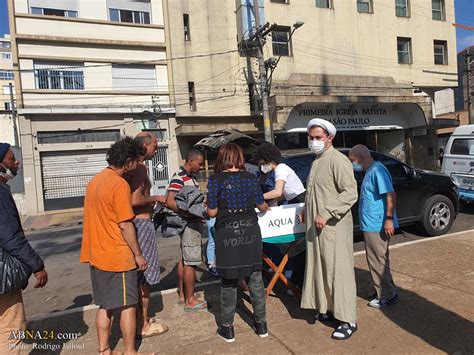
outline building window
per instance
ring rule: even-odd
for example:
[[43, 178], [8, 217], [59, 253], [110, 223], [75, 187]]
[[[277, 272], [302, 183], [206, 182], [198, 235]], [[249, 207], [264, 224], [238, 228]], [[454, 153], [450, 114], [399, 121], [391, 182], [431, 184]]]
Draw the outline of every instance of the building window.
[[276, 30], [272, 31], [272, 45], [273, 55], [278, 56], [291, 56], [290, 44], [289, 39], [290, 41], [290, 27], [277, 27]]
[[409, 0], [395, 0], [395, 2], [396, 16], [401, 17], [409, 17]]
[[5, 111], [11, 111], [11, 103], [9, 102], [4, 102], [4, 107]]
[[84, 79], [83, 64], [79, 63], [61, 63], [39, 62], [35, 62], [34, 67], [36, 86], [37, 89], [54, 90], [84, 90]]
[[72, 131], [38, 131], [36, 137], [39, 144], [49, 144], [72, 143], [106, 142], [114, 142], [120, 139], [120, 130], [76, 130]]
[[31, 7], [31, 13], [33, 14], [54, 16], [67, 17], [77, 18], [78, 12], [73, 10], [54, 9], [48, 8]]
[[157, 86], [155, 66], [151, 65], [112, 65], [113, 88], [118, 90], [137, 91], [157, 91]]
[[398, 37], [397, 40], [398, 64], [411, 64], [412, 62], [411, 49], [411, 39], [409, 38], [404, 38]]
[[332, 0], [316, 0], [316, 7], [323, 8], [332, 8]]
[[11, 48], [11, 43], [6, 41], [0, 41], [0, 48], [7, 48], [7, 49]]
[[2, 59], [11, 59], [11, 53], [2, 53]]
[[194, 82], [188, 82], [189, 103], [190, 109], [191, 111], [195, 111], [197, 110], [196, 106], [196, 102], [195, 89]]
[[191, 40], [190, 27], [189, 15], [187, 14], [183, 14], [184, 33], [184, 37], [185, 41], [189, 41]]
[[0, 80], [12, 80], [14, 79], [14, 75], [12, 71], [8, 70], [0, 70]]
[[447, 65], [448, 63], [447, 50], [447, 41], [434, 40], [434, 64], [441, 65]]
[[150, 13], [148, 12], [134, 11], [130, 10], [114, 9], [109, 9], [110, 20], [117, 22], [133, 23], [140, 24], [150, 24]]
[[432, 18], [433, 20], [444, 21], [446, 20], [445, 15], [445, 1], [443, 0], [432, 0]]
[[4, 85], [3, 88], [3, 95], [10, 95], [10, 89], [9, 85]]
[[357, 8], [358, 12], [365, 13], [373, 13], [373, 7], [372, 0], [357, 0]]

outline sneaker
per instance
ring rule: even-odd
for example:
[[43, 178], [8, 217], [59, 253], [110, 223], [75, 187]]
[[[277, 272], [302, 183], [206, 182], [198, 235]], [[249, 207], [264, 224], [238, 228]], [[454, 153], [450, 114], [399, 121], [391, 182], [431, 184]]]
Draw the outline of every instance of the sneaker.
[[234, 327], [232, 326], [220, 326], [217, 331], [217, 336], [222, 339], [227, 343], [230, 343], [235, 342], [235, 336]]
[[254, 329], [257, 334], [260, 338], [264, 338], [268, 336], [267, 322], [266, 321], [262, 322], [256, 322], [255, 320], [254, 325]]
[[372, 299], [369, 303], [368, 306], [374, 308], [384, 308], [384, 307], [398, 303], [399, 299], [399, 298], [398, 294], [395, 294], [392, 298], [388, 299], [380, 299], [380, 300], [376, 298]]
[[220, 276], [215, 266], [210, 266], [212, 267], [208, 267], [207, 271], [210, 275], [214, 277], [218, 277]]

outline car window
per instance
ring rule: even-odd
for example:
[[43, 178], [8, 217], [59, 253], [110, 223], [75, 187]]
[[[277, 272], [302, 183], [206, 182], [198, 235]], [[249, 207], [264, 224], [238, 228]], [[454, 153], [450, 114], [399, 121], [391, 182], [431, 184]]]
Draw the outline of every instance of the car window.
[[451, 154], [460, 155], [474, 155], [474, 139], [463, 138], [461, 139], [454, 139], [450, 151]]
[[405, 168], [403, 164], [400, 162], [394, 159], [384, 155], [375, 153], [372, 153], [374, 160], [381, 162], [388, 170], [393, 178], [399, 178], [406, 177], [407, 173]]
[[311, 166], [315, 158], [314, 153], [309, 155], [305, 155], [296, 157], [286, 158], [283, 162], [293, 169], [306, 188], [306, 181], [308, 177], [310, 172]]

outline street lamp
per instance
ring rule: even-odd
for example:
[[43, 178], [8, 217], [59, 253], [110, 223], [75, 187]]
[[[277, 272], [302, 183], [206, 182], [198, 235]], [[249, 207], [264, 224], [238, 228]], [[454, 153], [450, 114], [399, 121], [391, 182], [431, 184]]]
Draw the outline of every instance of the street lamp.
[[[272, 78], [273, 73], [277, 66], [283, 54], [279, 54], [278, 58], [272, 57], [266, 60], [265, 62], [265, 66], [267, 74], [267, 83], [266, 87], [267, 87], [268, 96], [270, 96], [270, 93]], [[290, 44], [292, 36], [297, 29], [303, 26], [305, 22], [300, 20], [295, 22], [292, 26], [293, 26], [293, 28], [289, 35], [287, 43]], [[269, 70], [270, 74], [268, 75]]]

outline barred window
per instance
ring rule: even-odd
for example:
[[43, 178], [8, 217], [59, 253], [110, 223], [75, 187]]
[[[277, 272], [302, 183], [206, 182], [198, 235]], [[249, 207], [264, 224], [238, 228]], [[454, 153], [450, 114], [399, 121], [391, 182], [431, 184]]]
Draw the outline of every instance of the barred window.
[[36, 87], [38, 89], [61, 90], [84, 90], [84, 79], [83, 64], [81, 63], [36, 62], [34, 63]]
[[13, 80], [14, 78], [14, 76], [13, 71], [9, 70], [0, 70], [0, 80]]

